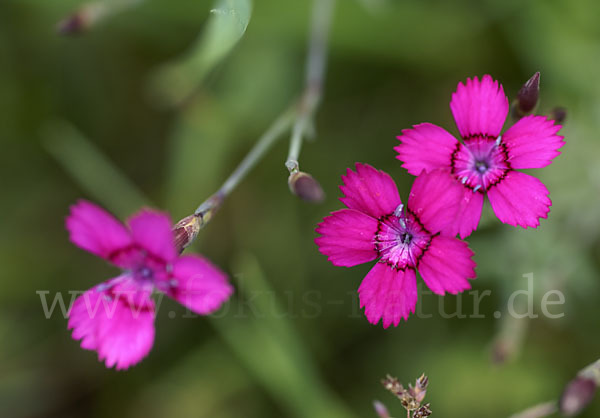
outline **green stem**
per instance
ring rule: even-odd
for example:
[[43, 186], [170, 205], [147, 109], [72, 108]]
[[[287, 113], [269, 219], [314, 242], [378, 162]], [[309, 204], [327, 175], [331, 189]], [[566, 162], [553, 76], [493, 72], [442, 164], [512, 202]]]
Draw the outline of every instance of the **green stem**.
[[313, 127], [313, 118], [322, 96], [322, 90], [326, 65], [328, 32], [330, 28], [335, 0], [314, 0], [309, 45], [307, 54], [306, 75], [304, 92], [300, 100], [297, 115], [292, 131], [288, 156], [285, 164], [291, 174], [299, 170], [298, 160], [304, 136]]

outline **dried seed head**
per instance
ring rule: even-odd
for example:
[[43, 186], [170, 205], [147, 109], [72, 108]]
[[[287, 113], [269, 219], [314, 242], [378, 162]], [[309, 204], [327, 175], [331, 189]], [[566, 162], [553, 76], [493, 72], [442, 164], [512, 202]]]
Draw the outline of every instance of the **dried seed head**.
[[176, 249], [180, 254], [196, 237], [200, 229], [200, 221], [197, 215], [191, 215], [186, 217], [181, 220], [174, 226], [173, 231]]
[[373, 403], [374, 408], [376, 412], [380, 418], [391, 418], [391, 417], [385, 405], [380, 402], [376, 400]]
[[430, 416], [432, 413], [429, 402], [426, 404], [420, 407], [413, 413], [412, 418], [421, 418]]
[[592, 379], [580, 376], [576, 376], [566, 387], [560, 399], [559, 406], [561, 413], [567, 416], [574, 416], [581, 412], [591, 401], [597, 388], [595, 381]]
[[398, 379], [389, 375], [386, 375], [386, 379], [385, 377], [381, 382], [385, 389], [386, 389], [391, 392], [395, 395], [399, 397], [400, 397], [404, 394], [405, 390], [403, 386], [399, 381]]
[[325, 196], [320, 184], [310, 174], [300, 171], [289, 174], [288, 183], [291, 192], [305, 201], [313, 203], [318, 203], [322, 202]]
[[550, 118], [554, 120], [557, 124], [563, 124], [566, 118], [567, 114], [567, 112], [566, 108], [562, 107], [556, 107], [551, 110], [550, 114]]
[[426, 395], [428, 383], [428, 378], [423, 373], [416, 381], [415, 386], [410, 388], [410, 393], [418, 403], [421, 403], [424, 399]]

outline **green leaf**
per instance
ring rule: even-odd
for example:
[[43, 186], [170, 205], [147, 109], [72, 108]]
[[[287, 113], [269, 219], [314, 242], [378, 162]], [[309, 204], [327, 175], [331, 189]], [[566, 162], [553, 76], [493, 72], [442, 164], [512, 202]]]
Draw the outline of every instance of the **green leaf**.
[[159, 69], [151, 78], [150, 83], [151, 94], [157, 98], [164, 105], [176, 105], [187, 99], [201, 83], [205, 77], [233, 48], [243, 36], [250, 20], [252, 5], [251, 0], [218, 0], [210, 15], [206, 28], [191, 48], [181, 57]]
[[140, 207], [148, 204], [148, 200], [132, 181], [113, 164], [101, 151], [70, 124], [64, 121], [55, 121], [45, 126], [42, 133], [45, 146], [48, 151], [83, 189], [101, 204], [120, 216], [127, 216]]

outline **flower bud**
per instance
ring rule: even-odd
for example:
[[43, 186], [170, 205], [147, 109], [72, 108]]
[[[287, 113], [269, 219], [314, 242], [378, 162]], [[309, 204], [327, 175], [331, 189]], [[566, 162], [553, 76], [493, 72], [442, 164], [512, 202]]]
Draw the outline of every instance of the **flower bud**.
[[107, 6], [103, 3], [88, 3], [61, 21], [57, 25], [57, 32], [63, 35], [78, 35], [88, 30], [101, 18], [107, 13]]
[[186, 217], [181, 220], [174, 226], [173, 231], [176, 249], [180, 254], [196, 237], [200, 229], [200, 221], [197, 215], [191, 215]]
[[566, 118], [567, 114], [567, 112], [566, 108], [562, 107], [556, 107], [551, 110], [549, 117], [553, 120], [558, 124], [563, 124]]
[[539, 91], [540, 73], [536, 72], [521, 88], [517, 94], [517, 98], [513, 104], [513, 110], [512, 115], [516, 120], [533, 112], [537, 105], [539, 96]]
[[380, 402], [376, 400], [373, 403], [374, 408], [376, 412], [380, 418], [391, 418], [391, 417], [385, 405]]
[[596, 388], [596, 382], [592, 379], [581, 376], [576, 376], [566, 387], [560, 399], [559, 408], [561, 413], [567, 416], [575, 416], [585, 408], [591, 401], [594, 395]]
[[540, 73], [536, 72], [521, 88], [518, 93], [517, 97], [519, 102], [519, 108], [523, 113], [527, 114], [533, 111], [537, 104], [539, 96]]
[[288, 184], [291, 192], [303, 200], [312, 203], [319, 203], [323, 201], [325, 196], [320, 184], [310, 174], [300, 171], [292, 172], [288, 179]]

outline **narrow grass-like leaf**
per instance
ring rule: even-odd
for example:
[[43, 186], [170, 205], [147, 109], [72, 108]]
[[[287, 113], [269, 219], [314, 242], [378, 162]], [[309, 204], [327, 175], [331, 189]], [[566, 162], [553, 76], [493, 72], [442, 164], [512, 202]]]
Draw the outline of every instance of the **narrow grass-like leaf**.
[[54, 121], [44, 127], [42, 134], [45, 147], [67, 172], [87, 193], [101, 204], [121, 217], [129, 215], [140, 207], [148, 204], [149, 201], [131, 180], [123, 173], [90, 141], [68, 122], [62, 121]]
[[[254, 377], [293, 417], [304, 418], [324, 417], [333, 418], [355, 418], [354, 414], [330, 389], [319, 374], [318, 370], [303, 341], [297, 333], [277, 299], [275, 291], [269, 285], [256, 259], [247, 253], [235, 259], [234, 270], [243, 272], [239, 291], [240, 299], [232, 302], [232, 306], [226, 316], [212, 320], [215, 328], [229, 345], [231, 349]], [[247, 299], [249, 305], [234, 306]]]
[[164, 105], [176, 105], [187, 99], [195, 91], [209, 71], [221, 61], [234, 47], [244, 34], [250, 20], [252, 8], [252, 0], [218, 0], [201, 35], [186, 53], [174, 61], [158, 69], [156, 73], [151, 77], [150, 84], [151, 94]]

